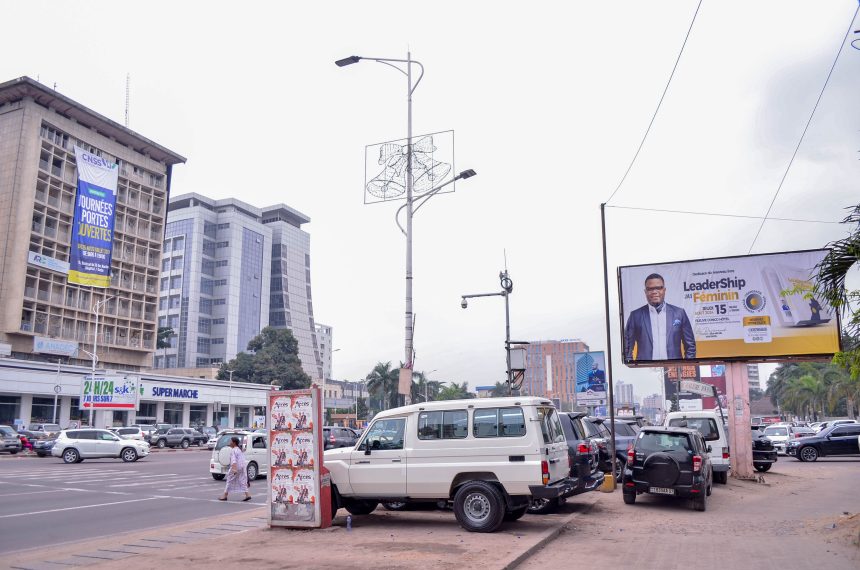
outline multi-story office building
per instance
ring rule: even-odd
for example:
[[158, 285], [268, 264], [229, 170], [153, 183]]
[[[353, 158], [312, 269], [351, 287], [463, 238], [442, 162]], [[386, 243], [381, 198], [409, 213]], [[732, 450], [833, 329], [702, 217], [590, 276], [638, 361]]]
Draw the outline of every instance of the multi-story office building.
[[534, 341], [527, 345], [522, 345], [526, 350], [526, 368], [522, 385], [522, 390], [529, 395], [556, 398], [569, 405], [575, 402], [575, 392], [577, 377], [577, 372], [575, 364], [575, 354], [589, 352], [589, 348], [587, 344], [579, 340], [546, 341]]
[[333, 351], [332, 347], [333, 331], [331, 326], [326, 325], [316, 322], [316, 328], [317, 338], [319, 345], [319, 350], [322, 361], [322, 366], [323, 378], [327, 380], [332, 378], [332, 355]]
[[[86, 348], [92, 344], [98, 332], [98, 355], [101, 366], [131, 369], [148, 366], [155, 347], [159, 272], [172, 165], [185, 162], [183, 157], [31, 79], [24, 77], [0, 84], [0, 227], [5, 228], [3, 253], [0, 257], [0, 342], [10, 344], [13, 357], [40, 358], [32, 353], [41, 336]], [[113, 232], [111, 287], [106, 289], [68, 283], [67, 276], [77, 179], [75, 145], [118, 166], [119, 174]], [[96, 332], [93, 305], [102, 300], [99, 328]], [[90, 361], [82, 350], [69, 362], [82, 365]]]
[[759, 369], [759, 364], [748, 364], [747, 367], [748, 375], [749, 387], [761, 390], [763, 389], [761, 383]]
[[172, 328], [174, 332], [169, 348], [159, 350], [154, 359], [155, 368], [180, 368], [207, 367], [228, 361], [247, 348], [247, 343], [267, 325], [291, 329], [299, 344], [299, 354], [304, 370], [312, 379], [321, 380], [323, 374], [314, 321], [310, 285], [309, 235], [299, 228], [310, 219], [283, 204], [260, 209], [236, 199], [215, 200], [193, 193], [175, 197], [169, 204], [165, 235], [158, 311], [159, 325]]
[[635, 402], [633, 390], [633, 385], [621, 381], [615, 382], [614, 391], [614, 402], [616, 406], [632, 406]]

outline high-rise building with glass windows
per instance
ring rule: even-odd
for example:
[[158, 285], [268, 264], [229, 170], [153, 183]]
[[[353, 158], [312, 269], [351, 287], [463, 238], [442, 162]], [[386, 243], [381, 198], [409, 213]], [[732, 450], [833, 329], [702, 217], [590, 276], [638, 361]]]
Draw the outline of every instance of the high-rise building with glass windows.
[[215, 200], [195, 193], [174, 197], [169, 204], [159, 288], [158, 326], [174, 329], [169, 348], [159, 349], [154, 358], [154, 368], [187, 368], [216, 366], [247, 350], [247, 343], [267, 325], [291, 329], [299, 344], [299, 354], [304, 370], [312, 379], [321, 380], [323, 375], [314, 322], [310, 282], [310, 237], [300, 226], [311, 221], [308, 217], [282, 204], [260, 209], [236, 199]]
[[[0, 343], [9, 345], [13, 357], [38, 359], [49, 358], [36, 353], [43, 340], [79, 349], [68, 361], [72, 364], [88, 364], [90, 360], [83, 350], [91, 350], [97, 332], [99, 366], [129, 370], [149, 366], [156, 344], [156, 308], [162, 245], [172, 166], [186, 161], [183, 157], [30, 78], [24, 77], [0, 84], [0, 227], [3, 233], [0, 260]], [[114, 220], [110, 288], [100, 288], [68, 283], [70, 247], [77, 179], [75, 146], [118, 166], [119, 173]], [[93, 306], [102, 300], [98, 332]]]
[[333, 351], [332, 346], [333, 334], [333, 330], [331, 326], [316, 322], [316, 327], [317, 337], [319, 346], [319, 350], [322, 360], [323, 374], [323, 378], [327, 380], [332, 378], [332, 355]]

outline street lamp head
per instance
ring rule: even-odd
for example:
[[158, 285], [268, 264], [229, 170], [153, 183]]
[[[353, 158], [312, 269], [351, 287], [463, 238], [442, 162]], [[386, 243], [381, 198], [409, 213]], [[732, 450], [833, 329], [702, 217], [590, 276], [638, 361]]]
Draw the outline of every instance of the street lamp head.
[[463, 171], [458, 175], [458, 178], [462, 179], [466, 179], [475, 176], [477, 173], [472, 169], [468, 169]]
[[338, 60], [334, 63], [339, 67], [342, 67], [357, 63], [362, 59], [358, 56], [349, 56], [349, 57]]
[[465, 309], [468, 307], [468, 303], [466, 299], [467, 298], [462, 298], [461, 302], [461, 306], [464, 310]]

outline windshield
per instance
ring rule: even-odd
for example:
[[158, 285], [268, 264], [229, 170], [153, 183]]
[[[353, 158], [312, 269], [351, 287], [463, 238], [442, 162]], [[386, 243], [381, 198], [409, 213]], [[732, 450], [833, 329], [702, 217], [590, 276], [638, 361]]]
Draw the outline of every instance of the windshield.
[[719, 439], [719, 433], [716, 422], [712, 419], [708, 418], [674, 418], [669, 421], [669, 426], [674, 427], [686, 427], [698, 430], [706, 441], [714, 441]]
[[232, 433], [227, 433], [220, 436], [216, 444], [215, 449], [219, 450], [224, 447], [228, 447], [232, 438], [234, 437], [238, 437], [241, 445], [243, 441], [243, 435]]
[[5, 427], [0, 427], [0, 434], [4, 435], [5, 436], [14, 436], [16, 435], [14, 431], [10, 428], [3, 426]]
[[689, 451], [692, 449], [687, 435], [683, 434], [652, 433], [646, 432], [640, 432], [638, 441], [635, 447], [636, 451], [649, 452], [684, 451]]

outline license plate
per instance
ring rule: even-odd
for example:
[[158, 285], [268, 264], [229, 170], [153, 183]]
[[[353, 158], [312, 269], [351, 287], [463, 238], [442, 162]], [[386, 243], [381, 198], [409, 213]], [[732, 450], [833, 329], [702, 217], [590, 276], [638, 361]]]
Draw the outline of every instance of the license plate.
[[653, 494], [673, 495], [675, 494], [675, 490], [671, 488], [654, 487], [650, 487], [649, 492]]

